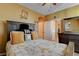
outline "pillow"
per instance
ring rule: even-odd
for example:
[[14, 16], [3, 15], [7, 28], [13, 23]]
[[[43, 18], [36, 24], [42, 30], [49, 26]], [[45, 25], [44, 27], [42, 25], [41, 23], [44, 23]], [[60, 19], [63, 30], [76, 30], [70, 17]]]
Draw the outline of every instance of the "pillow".
[[30, 40], [31, 40], [31, 34], [25, 34], [25, 41]]
[[24, 31], [25, 35], [26, 33], [30, 33], [30, 30], [25, 29]]
[[31, 32], [32, 36], [32, 40], [37, 39], [38, 36], [36, 32], [34, 31]]
[[18, 31], [14, 31], [10, 32], [10, 34], [11, 44], [17, 44], [25, 42], [24, 41], [24, 32]]

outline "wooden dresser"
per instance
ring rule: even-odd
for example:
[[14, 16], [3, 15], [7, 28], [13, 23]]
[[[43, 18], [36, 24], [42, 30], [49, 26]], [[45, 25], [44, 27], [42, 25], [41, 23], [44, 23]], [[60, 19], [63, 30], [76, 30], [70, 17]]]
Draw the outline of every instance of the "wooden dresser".
[[71, 41], [74, 42], [75, 46], [75, 52], [79, 53], [79, 34], [74, 33], [76, 34], [72, 33], [59, 33], [59, 42], [61, 43], [68, 44], [70, 40]]

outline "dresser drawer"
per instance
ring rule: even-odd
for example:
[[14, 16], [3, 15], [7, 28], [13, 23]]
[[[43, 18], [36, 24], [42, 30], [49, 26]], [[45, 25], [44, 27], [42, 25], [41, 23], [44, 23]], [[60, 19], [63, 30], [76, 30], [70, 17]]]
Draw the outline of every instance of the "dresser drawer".
[[79, 35], [73, 35], [75, 34], [71, 35], [73, 34], [69, 35], [69, 38], [72, 39], [79, 39]]

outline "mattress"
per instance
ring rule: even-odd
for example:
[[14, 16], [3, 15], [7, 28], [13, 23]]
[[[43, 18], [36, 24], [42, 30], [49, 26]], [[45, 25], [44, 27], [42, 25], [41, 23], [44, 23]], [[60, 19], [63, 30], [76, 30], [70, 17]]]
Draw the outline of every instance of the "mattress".
[[6, 55], [9, 56], [63, 56], [64, 55], [64, 51], [67, 46], [68, 45], [63, 44], [50, 41], [46, 40], [39, 39], [35, 40], [32, 40], [26, 41], [23, 43], [12, 45], [10, 41], [7, 42], [6, 51]]

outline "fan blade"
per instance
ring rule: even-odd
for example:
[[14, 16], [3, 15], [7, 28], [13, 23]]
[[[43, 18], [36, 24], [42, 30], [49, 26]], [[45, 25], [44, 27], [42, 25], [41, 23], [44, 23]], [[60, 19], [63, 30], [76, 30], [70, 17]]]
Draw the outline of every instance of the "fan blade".
[[53, 5], [56, 5], [56, 3], [53, 3]]
[[47, 3], [43, 3], [42, 6], [43, 6]]

